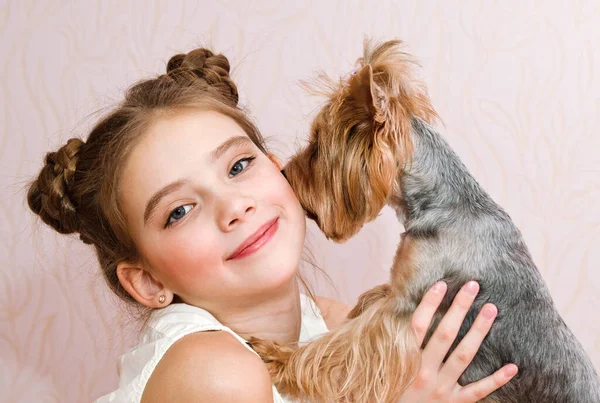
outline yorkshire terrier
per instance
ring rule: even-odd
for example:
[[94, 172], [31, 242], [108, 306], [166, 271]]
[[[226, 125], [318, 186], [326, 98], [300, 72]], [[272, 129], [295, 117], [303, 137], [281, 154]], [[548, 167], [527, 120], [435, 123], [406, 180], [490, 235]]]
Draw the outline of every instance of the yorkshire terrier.
[[252, 343], [267, 364], [278, 390], [292, 396], [327, 402], [395, 402], [417, 374], [420, 362], [420, 351], [409, 325], [411, 315], [427, 289], [439, 279], [448, 283], [448, 291], [425, 340], [425, 344], [461, 286], [469, 280], [478, 280], [480, 291], [463, 324], [452, 350], [467, 332], [483, 305], [489, 301], [498, 307], [499, 314], [474, 359], [458, 382], [463, 385], [482, 379], [507, 363], [516, 363], [519, 375], [487, 398], [486, 402], [600, 403], [600, 380], [589, 357], [561, 317], [518, 229], [507, 214], [480, 186], [440, 134], [431, 125], [437, 118], [424, 85], [413, 77], [414, 59], [402, 51], [400, 41], [388, 41], [375, 47], [366, 40], [363, 56], [354, 74], [336, 81], [326, 79], [328, 100], [314, 120], [308, 145], [294, 156], [285, 168], [285, 174], [309, 217], [314, 219], [328, 238], [341, 242], [352, 236], [366, 223], [374, 219], [385, 205], [392, 206], [405, 229], [395, 256], [389, 284], [378, 286], [362, 295], [343, 326], [304, 345], [288, 347], [257, 340]]

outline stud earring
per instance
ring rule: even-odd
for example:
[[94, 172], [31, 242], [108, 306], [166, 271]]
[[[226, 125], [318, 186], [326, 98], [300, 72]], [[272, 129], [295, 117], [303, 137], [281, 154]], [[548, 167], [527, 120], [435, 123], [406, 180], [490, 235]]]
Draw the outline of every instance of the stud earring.
[[165, 295], [160, 295], [158, 299], [158, 300], [160, 304], [164, 303], [166, 299]]

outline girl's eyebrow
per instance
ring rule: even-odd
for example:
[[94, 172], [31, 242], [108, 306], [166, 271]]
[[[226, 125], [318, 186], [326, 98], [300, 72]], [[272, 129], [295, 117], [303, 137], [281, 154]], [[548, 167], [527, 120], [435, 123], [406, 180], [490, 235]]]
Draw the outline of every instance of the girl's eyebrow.
[[250, 145], [252, 142], [249, 137], [245, 136], [236, 136], [229, 139], [223, 143], [215, 149], [210, 153], [210, 163], [214, 162], [231, 147], [239, 148], [240, 147]]
[[180, 179], [176, 181], [169, 184], [162, 188], [153, 195], [148, 202], [144, 214], [144, 225], [146, 225], [148, 221], [154, 214], [162, 198], [171, 193], [179, 189], [190, 181], [186, 179]]
[[[146, 206], [144, 214], [144, 226], [155, 212], [162, 198], [179, 189], [190, 181], [186, 179], [180, 179], [165, 186], [156, 192], [149, 200]], [[235, 136], [225, 141], [211, 152], [209, 158], [211, 163], [213, 163], [232, 147], [235, 148], [246, 146], [253, 143], [248, 136]]]

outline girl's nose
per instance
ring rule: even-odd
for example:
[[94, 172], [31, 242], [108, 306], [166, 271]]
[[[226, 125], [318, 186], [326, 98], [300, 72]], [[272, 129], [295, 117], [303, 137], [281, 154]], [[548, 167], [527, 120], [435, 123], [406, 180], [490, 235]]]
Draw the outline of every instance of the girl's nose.
[[247, 196], [227, 194], [229, 195], [223, 195], [218, 202], [217, 223], [221, 230], [225, 232], [231, 231], [254, 214], [256, 207], [255, 199]]

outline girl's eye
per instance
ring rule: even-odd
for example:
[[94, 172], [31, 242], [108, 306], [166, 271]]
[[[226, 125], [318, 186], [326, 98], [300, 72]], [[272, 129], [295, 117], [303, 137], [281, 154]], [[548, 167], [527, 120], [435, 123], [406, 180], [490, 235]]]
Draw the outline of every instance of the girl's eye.
[[246, 167], [256, 158], [254, 157], [247, 157], [249, 158], [244, 158], [237, 161], [232, 167], [229, 173], [230, 178], [237, 175], [246, 169]]
[[[166, 228], [172, 225], [177, 221], [178, 221], [190, 210], [192, 205], [183, 205], [185, 206], [180, 206], [174, 209], [171, 213], [165, 225], [165, 229]], [[186, 210], [186, 207], [190, 209]]]

